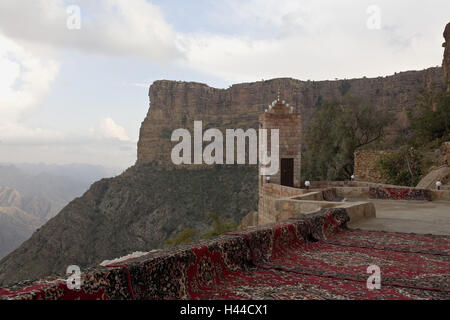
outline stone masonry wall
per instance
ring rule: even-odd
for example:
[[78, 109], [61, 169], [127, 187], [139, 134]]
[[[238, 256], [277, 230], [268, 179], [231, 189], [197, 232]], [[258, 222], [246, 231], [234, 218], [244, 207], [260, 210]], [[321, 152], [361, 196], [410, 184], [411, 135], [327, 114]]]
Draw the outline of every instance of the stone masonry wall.
[[371, 151], [365, 150], [363, 151], [359, 151], [355, 153], [354, 162], [354, 170], [355, 180], [359, 181], [379, 183], [384, 183], [387, 182], [383, 180], [377, 168], [377, 163], [381, 156], [390, 154], [390, 151]]
[[441, 157], [440, 159], [441, 165], [445, 165], [450, 166], [450, 141], [448, 142], [444, 142], [441, 147]]

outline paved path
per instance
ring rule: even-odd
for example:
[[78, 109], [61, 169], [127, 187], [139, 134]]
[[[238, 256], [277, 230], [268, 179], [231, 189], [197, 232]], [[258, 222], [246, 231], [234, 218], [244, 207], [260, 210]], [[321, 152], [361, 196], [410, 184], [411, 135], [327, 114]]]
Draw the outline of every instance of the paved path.
[[369, 230], [377, 230], [381, 231], [426, 234], [445, 235], [450, 236], [450, 202], [442, 201], [426, 202], [428, 201], [403, 201], [381, 200], [368, 200], [375, 204], [377, 217], [363, 220], [349, 225], [350, 228]]

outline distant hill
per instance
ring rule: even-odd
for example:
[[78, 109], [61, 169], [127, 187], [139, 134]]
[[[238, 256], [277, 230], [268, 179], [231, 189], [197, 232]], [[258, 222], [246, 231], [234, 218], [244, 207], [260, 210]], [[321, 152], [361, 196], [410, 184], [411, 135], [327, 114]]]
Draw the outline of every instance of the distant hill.
[[103, 168], [89, 165], [71, 165], [67, 166], [35, 164], [9, 165], [0, 165], [0, 259], [15, 249], [33, 234], [35, 230], [57, 214], [68, 202], [79, 196], [97, 179], [113, 175]]
[[106, 167], [98, 165], [82, 164], [76, 164], [78, 163], [63, 165], [39, 163], [21, 163], [17, 164], [12, 164], [24, 173], [32, 175], [38, 175], [42, 173], [46, 173], [54, 176], [63, 177], [67, 177], [73, 180], [89, 185], [101, 179], [115, 176], [121, 173], [124, 169], [116, 167]]
[[68, 265], [75, 264], [83, 268], [100, 263], [104, 260], [128, 254], [135, 251], [148, 251], [152, 249], [164, 247], [165, 241], [186, 228], [196, 229], [201, 234], [208, 230], [210, 223], [208, 213], [219, 212], [224, 219], [231, 219], [238, 223], [247, 213], [257, 210], [258, 172], [256, 167], [244, 166], [216, 167], [200, 170], [191, 170], [183, 169], [167, 171], [151, 163], [132, 167], [119, 176], [97, 182], [81, 197], [72, 201], [56, 216], [44, 225], [16, 250], [0, 261], [0, 286], [26, 279], [34, 279], [53, 274], [64, 274]]
[[[24, 240], [30, 237], [33, 232], [41, 225], [41, 220], [35, 216], [24, 211], [14, 206], [6, 207], [0, 206], [0, 257], [4, 256], [12, 251], [22, 244]], [[2, 194], [2, 190], [0, 188], [0, 195]]]

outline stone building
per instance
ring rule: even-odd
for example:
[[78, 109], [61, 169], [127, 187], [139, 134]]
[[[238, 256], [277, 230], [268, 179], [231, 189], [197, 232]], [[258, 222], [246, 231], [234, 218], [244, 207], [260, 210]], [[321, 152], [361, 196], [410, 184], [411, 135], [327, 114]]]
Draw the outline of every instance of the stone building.
[[[274, 199], [278, 198], [281, 194], [292, 190], [297, 192], [301, 186], [301, 119], [300, 114], [296, 112], [296, 108], [281, 100], [278, 92], [278, 97], [266, 111], [259, 117], [260, 121], [260, 129], [266, 129], [270, 132], [271, 129], [279, 129], [279, 168], [278, 173], [270, 176], [265, 176], [261, 175], [261, 162], [259, 166], [260, 169], [259, 184], [258, 223], [262, 224], [276, 221], [276, 215], [278, 211], [274, 206]], [[267, 141], [270, 142], [269, 136]], [[269, 145], [268, 150], [271, 150]]]
[[[301, 171], [301, 121], [300, 114], [296, 113], [294, 107], [281, 100], [279, 94], [277, 100], [267, 109], [265, 113], [260, 116], [260, 125], [261, 129], [266, 129], [270, 132], [271, 129], [279, 129], [279, 169], [277, 174], [270, 176], [270, 183], [280, 184], [280, 185], [299, 188], [301, 184], [300, 169]], [[259, 176], [262, 183], [266, 182], [266, 177]]]

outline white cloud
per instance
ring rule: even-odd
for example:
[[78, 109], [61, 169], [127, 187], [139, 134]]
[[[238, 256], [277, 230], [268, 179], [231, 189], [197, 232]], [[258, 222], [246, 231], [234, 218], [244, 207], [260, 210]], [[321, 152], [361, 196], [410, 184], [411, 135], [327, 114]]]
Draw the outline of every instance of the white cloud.
[[[0, 5], [0, 27], [8, 36], [29, 41], [44, 43], [54, 46], [110, 55], [135, 56], [152, 61], [162, 62], [171, 60], [179, 56], [174, 42], [175, 34], [170, 25], [167, 24], [161, 11], [158, 7], [144, 0], [99, 0], [95, 1], [89, 0], [69, 1], [57, 0], [1, 0]], [[81, 30], [68, 30], [67, 21], [70, 15], [66, 12], [67, 6], [77, 4], [81, 10]]]
[[[366, 76], [371, 77], [392, 74], [399, 71], [416, 70], [440, 65], [442, 60], [442, 31], [448, 21], [450, 2], [442, 0], [436, 2], [429, 8], [424, 8], [421, 2], [414, 2], [402, 0], [396, 2], [381, 0], [376, 2], [381, 8], [382, 29], [378, 30], [369, 30], [366, 23], [369, 16], [366, 11], [371, 2], [367, 1], [346, 1], [323, 0], [305, 1], [287, 0], [283, 1], [273, 0], [228, 0], [230, 28], [236, 26], [235, 31], [226, 35], [205, 33], [187, 34], [179, 34], [179, 44], [186, 57], [181, 65], [224, 79], [229, 82], [254, 81], [278, 77], [288, 77], [317, 80], [360, 77]], [[247, 32], [239, 33], [239, 27]]]
[[98, 135], [99, 137], [111, 139], [117, 139], [121, 141], [130, 141], [130, 138], [128, 137], [124, 128], [116, 123], [112, 118], [105, 118], [101, 120], [101, 121], [98, 128], [92, 130], [93, 133]]
[[29, 128], [23, 125], [20, 120], [30, 112], [50, 91], [50, 86], [55, 79], [59, 71], [59, 64], [52, 57], [37, 55], [32, 49], [32, 47], [25, 47], [6, 37], [0, 33], [0, 141], [27, 139], [34, 139], [40, 136], [47, 138], [58, 135], [57, 133], [40, 128]]

